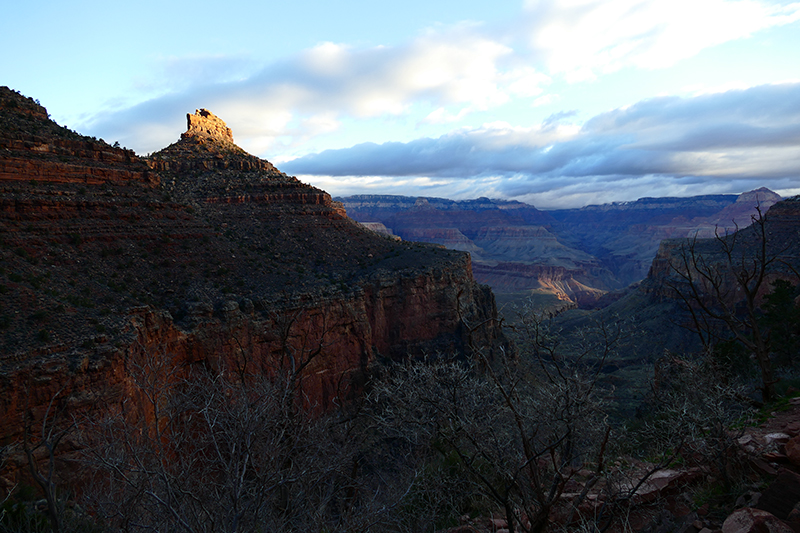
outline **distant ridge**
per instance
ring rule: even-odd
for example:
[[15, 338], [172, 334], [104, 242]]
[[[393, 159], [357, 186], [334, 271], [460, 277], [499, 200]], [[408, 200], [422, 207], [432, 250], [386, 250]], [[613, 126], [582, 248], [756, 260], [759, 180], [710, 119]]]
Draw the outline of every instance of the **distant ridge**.
[[581, 208], [544, 211], [522, 202], [483, 198], [464, 200], [386, 195], [359, 195], [337, 198], [356, 221], [382, 223], [390, 231], [405, 239], [433, 242], [453, 249], [469, 251], [473, 258], [473, 269], [476, 279], [490, 285], [498, 294], [515, 294], [518, 299], [527, 294], [551, 294], [556, 300], [550, 302], [556, 306], [580, 305], [589, 307], [608, 300], [600, 298], [608, 291], [620, 289], [645, 277], [662, 239], [693, 235], [706, 236], [746, 226], [758, 207], [765, 211], [781, 197], [765, 187], [739, 195], [704, 195], [692, 197], [642, 198], [634, 201], [585, 206]]

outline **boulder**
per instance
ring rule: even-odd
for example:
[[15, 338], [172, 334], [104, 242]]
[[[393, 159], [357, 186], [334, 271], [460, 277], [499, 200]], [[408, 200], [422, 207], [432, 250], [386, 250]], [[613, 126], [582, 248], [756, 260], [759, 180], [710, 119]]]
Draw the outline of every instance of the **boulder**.
[[793, 509], [800, 501], [800, 475], [785, 469], [781, 469], [776, 478], [768, 488], [764, 490], [756, 506], [758, 509], [766, 511], [772, 514], [782, 520], [786, 520]]
[[758, 509], [750, 508], [743, 508], [736, 511], [727, 518], [724, 523], [722, 529], [722, 533], [793, 533], [793, 530], [783, 522], [769, 512]]
[[800, 466], [800, 435], [798, 435], [789, 440], [785, 445], [785, 454], [788, 458], [791, 463], [797, 466]]

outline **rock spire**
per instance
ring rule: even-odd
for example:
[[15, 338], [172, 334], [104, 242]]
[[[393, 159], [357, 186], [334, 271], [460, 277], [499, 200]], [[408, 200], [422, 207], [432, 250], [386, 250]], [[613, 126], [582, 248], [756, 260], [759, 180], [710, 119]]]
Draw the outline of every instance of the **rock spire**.
[[227, 127], [224, 121], [206, 109], [201, 108], [193, 114], [187, 114], [187, 131], [182, 135], [186, 137], [209, 137], [223, 141], [233, 143], [233, 137], [231, 128]]

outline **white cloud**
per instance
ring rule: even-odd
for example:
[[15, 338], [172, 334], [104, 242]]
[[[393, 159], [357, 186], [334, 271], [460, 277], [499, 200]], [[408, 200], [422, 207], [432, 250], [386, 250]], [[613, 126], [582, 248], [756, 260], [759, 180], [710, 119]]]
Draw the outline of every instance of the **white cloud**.
[[642, 196], [736, 192], [764, 186], [782, 190], [796, 188], [800, 183], [800, 84], [780, 84], [687, 98], [667, 97], [651, 99], [593, 117], [582, 126], [567, 123], [573, 112], [554, 114], [537, 127], [522, 128], [503, 122], [488, 123], [478, 128], [463, 128], [438, 138], [422, 138], [407, 143], [361, 144], [348, 149], [330, 150], [296, 159], [284, 165], [284, 170], [308, 175], [347, 176], [352, 185], [356, 175], [384, 176], [379, 185], [399, 194], [425, 195], [428, 185], [412, 194], [411, 177], [443, 179], [435, 185], [450, 198], [487, 186], [487, 180], [493, 180], [490, 190], [501, 197], [522, 199], [550, 206], [637, 198]]
[[[711, 179], [753, 180], [759, 172], [789, 188], [800, 173], [798, 158], [798, 83], [734, 91], [731, 84], [693, 88], [694, 98], [658, 97], [598, 115], [581, 126], [580, 112], [559, 110], [535, 126], [494, 122], [476, 126], [480, 112], [499, 108], [505, 118], [512, 117], [515, 104], [531, 117], [543, 111], [530, 108], [555, 104], [575, 92], [558, 82], [589, 80], [626, 67], [657, 68], [668, 66], [707, 47], [800, 19], [800, 4], [774, 5], [754, 0], [529, 0], [521, 18], [500, 29], [468, 24], [426, 32], [399, 46], [360, 47], [326, 41], [277, 63], [256, 68], [244, 57], [203, 56], [160, 60], [169, 72], [151, 100], [95, 118], [81, 128], [88, 133], [124, 143], [140, 152], [152, 152], [176, 140], [183, 130], [185, 113], [205, 106], [231, 125], [237, 142], [255, 154], [282, 154], [288, 171], [329, 176], [340, 186], [357, 183], [372, 190], [420, 187], [459, 197], [469, 193], [553, 199], [620, 194], [623, 182], [627, 191], [654, 188], [668, 176], [671, 191], [693, 186]], [[359, 144], [352, 148], [292, 158], [307, 152], [323, 138], [333, 138], [346, 126], [404, 123], [439, 134], [450, 124], [451, 132], [434, 139], [424, 137], [407, 143]], [[530, 46], [519, 46], [520, 30]], [[687, 175], [698, 181], [688, 184]]]
[[729, 41], [747, 37], [760, 30], [800, 21], [800, 3], [782, 5], [753, 0], [590, 0], [529, 0], [525, 3], [528, 19], [529, 43], [535, 53], [545, 58], [549, 72], [563, 74], [569, 82], [590, 81], [597, 76], [631, 66], [642, 68], [665, 68], [694, 55], [704, 49]]
[[532, 105], [534, 107], [538, 107], [552, 104], [560, 100], [559, 95], [555, 94], [549, 94], [540, 97], [535, 100]]
[[[174, 83], [163, 82], [176, 90], [127, 109], [93, 117], [82, 126], [92, 133], [110, 135], [114, 132], [133, 129], [134, 123], [152, 123], [172, 114], [181, 115], [197, 107], [205, 107], [224, 118], [247, 147], [261, 153], [275, 146], [297, 147], [312, 136], [332, 132], [345, 118], [362, 119], [410, 115], [420, 109], [430, 109], [426, 122], [445, 123], [461, 120], [475, 111], [484, 111], [509, 102], [512, 97], [532, 97], [540, 95], [551, 79], [531, 66], [512, 65], [513, 49], [487, 36], [475, 25], [460, 25], [443, 31], [429, 31], [403, 46], [359, 48], [337, 43], [322, 43], [280, 63], [267, 66], [243, 78], [237, 75], [245, 65], [242, 61], [211, 56], [167, 60], [175, 68]], [[161, 138], [147, 137], [134, 142], [134, 149], [150, 152], [164, 145]], [[202, 82], [207, 73], [218, 71], [218, 76], [208, 76], [209, 82]], [[165, 113], [161, 118], [154, 112]], [[170, 140], [177, 138], [179, 129]]]

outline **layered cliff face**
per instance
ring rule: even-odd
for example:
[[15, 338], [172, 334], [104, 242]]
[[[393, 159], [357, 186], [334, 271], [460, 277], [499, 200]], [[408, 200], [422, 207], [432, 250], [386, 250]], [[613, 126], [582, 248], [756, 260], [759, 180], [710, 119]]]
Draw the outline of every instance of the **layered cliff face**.
[[475, 200], [455, 201], [436, 198], [413, 198], [397, 196], [377, 196], [359, 195], [340, 199], [353, 218], [362, 222], [380, 222], [401, 238], [440, 244], [448, 248], [470, 252], [473, 260], [473, 271], [476, 279], [491, 286], [495, 292], [517, 295], [521, 300], [534, 293], [552, 296], [557, 307], [569, 306], [579, 302], [589, 306], [613, 286], [613, 276], [601, 263], [589, 254], [563, 244], [550, 229], [557, 221], [548, 214], [524, 203], [480, 198]]
[[562, 241], [597, 257], [614, 274], [618, 288], [645, 278], [662, 240], [697, 236], [701, 238], [713, 237], [715, 233], [726, 234], [749, 225], [758, 208], [764, 212], [780, 200], [780, 196], [767, 189], [763, 188], [738, 195], [712, 195], [683, 198], [643, 198], [638, 201], [590, 206], [579, 209], [552, 211], [551, 215], [559, 221], [552, 228]]
[[[26, 419], [38, 424], [53, 397], [73, 414], [107, 407], [133, 398], [138, 385], [131, 371], [146, 361], [167, 361], [176, 380], [194, 368], [209, 368], [230, 373], [281, 373], [300, 368], [301, 396], [309, 408], [322, 409], [357, 392], [372, 362], [379, 356], [393, 359], [442, 353], [468, 356], [471, 342], [491, 352], [504, 344], [491, 291], [473, 281], [469, 255], [428, 245], [397, 241], [361, 227], [328, 194], [298, 181], [237, 147], [225, 123], [205, 109], [188, 116], [188, 131], [175, 143], [147, 159], [80, 136], [50, 122], [44, 109], [8, 89], [0, 93], [0, 122], [19, 126], [0, 130], [0, 155], [2, 199], [0, 209], [0, 432], [7, 443], [19, 438]], [[41, 146], [58, 146], [63, 155], [52, 157]], [[29, 176], [25, 169], [42, 167], [48, 169]], [[21, 458], [15, 457], [9, 466], [20, 468]]]
[[469, 251], [473, 258], [473, 269], [476, 279], [489, 285], [507, 301], [519, 301], [531, 296], [551, 296], [542, 300], [547, 305], [561, 308], [572, 305], [591, 308], [618, 299], [618, 294], [604, 295], [610, 291], [616, 291], [645, 278], [662, 239], [695, 236], [713, 236], [715, 231], [723, 234], [747, 226], [759, 207], [764, 211], [781, 198], [765, 188], [740, 195], [713, 195], [688, 198], [645, 198], [635, 201], [544, 212], [519, 202], [485, 199], [458, 201], [441, 199], [359, 195], [341, 199], [352, 217], [363, 222], [382, 223], [401, 238], [438, 243], [448, 248]]
[[101, 140], [84, 137], [49, 120], [46, 109], [30, 98], [26, 98], [6, 87], [0, 87], [0, 179], [5, 183], [17, 181], [43, 181], [52, 183], [113, 184], [144, 183], [157, 184], [157, 179], [149, 170], [147, 165], [131, 151], [111, 146]]
[[[703, 238], [700, 232], [696, 237], [662, 240], [642, 289], [667, 298], [675, 296], [669, 287], [676, 279], [676, 269], [686, 272], [684, 257], [692, 248], [700, 262], [718, 270], [720, 278], [727, 278], [725, 285], [732, 294], [737, 294], [732, 272], [725, 266], [729, 260], [722, 243], [731, 250], [731, 259], [734, 265], [751, 269], [758, 263], [762, 248], [765, 259], [772, 258], [766, 272], [767, 282], [762, 284], [761, 296], [770, 290], [771, 281], [780, 278], [796, 283], [796, 275], [791, 269], [800, 262], [800, 200], [796, 197], [768, 205], [770, 209], [763, 208], [766, 240], [762, 238], [757, 225], [743, 227], [736, 232], [735, 220], [729, 224], [735, 227], [727, 232], [716, 229], [717, 236]], [[740, 203], [747, 205], [757, 201], [764, 205], [754, 193]], [[745, 221], [744, 215], [750, 216], [746, 207], [738, 220]]]
[[[623, 323], [631, 334], [630, 339], [620, 351], [614, 363], [618, 368], [609, 374], [609, 379], [616, 380], [621, 390], [634, 390], [652, 378], [652, 365], [667, 352], [682, 354], [698, 353], [703, 349], [696, 331], [696, 324], [684, 300], [674, 289], [680, 289], [691, 303], [696, 303], [686, 282], [676, 271], [686, 272], [686, 267], [697, 263], [718, 284], [716, 291], [695, 272], [694, 277], [699, 296], [713, 309], [720, 311], [719, 299], [724, 299], [729, 309], [738, 309], [745, 317], [744, 292], [734, 278], [735, 272], [742, 272], [742, 265], [752, 273], [760, 271], [761, 236], [757, 226], [750, 226], [723, 238], [731, 250], [732, 268], [727, 255], [716, 238], [677, 238], [663, 241], [645, 280], [618, 300], [590, 315], [569, 312], [559, 317], [560, 325], [565, 331], [578, 330], [595, 322]], [[767, 211], [765, 228], [766, 244], [764, 251], [768, 265], [754, 302], [756, 307], [762, 305], [764, 296], [773, 290], [772, 281], [783, 279], [796, 286], [798, 282], [797, 273], [800, 269], [800, 197], [794, 197], [775, 204]], [[707, 328], [719, 327], [718, 334], [727, 339], [731, 333], [724, 324], [711, 320], [703, 321], [704, 314], [695, 307], [695, 313]], [[749, 287], [755, 287], [757, 276], [750, 279]], [[684, 260], [684, 253], [690, 259], [687, 264]], [[694, 251], [694, 263], [689, 249]]]

